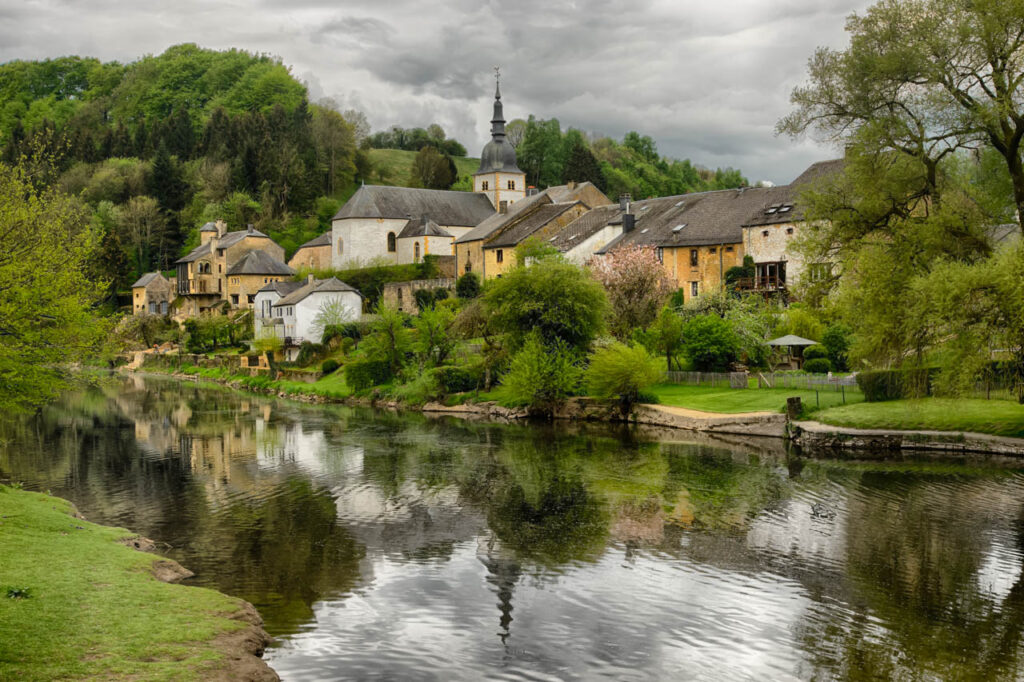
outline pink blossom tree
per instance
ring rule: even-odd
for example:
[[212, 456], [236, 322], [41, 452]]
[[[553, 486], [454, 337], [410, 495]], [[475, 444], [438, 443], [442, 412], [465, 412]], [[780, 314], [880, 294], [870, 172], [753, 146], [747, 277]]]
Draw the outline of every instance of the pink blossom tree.
[[627, 339], [634, 328], [639, 327], [645, 329], [655, 320], [660, 310], [673, 290], [673, 286], [668, 274], [659, 260], [654, 247], [634, 246], [616, 250], [602, 256], [594, 256], [589, 263], [592, 274], [605, 287], [612, 309], [611, 331], [619, 339]]

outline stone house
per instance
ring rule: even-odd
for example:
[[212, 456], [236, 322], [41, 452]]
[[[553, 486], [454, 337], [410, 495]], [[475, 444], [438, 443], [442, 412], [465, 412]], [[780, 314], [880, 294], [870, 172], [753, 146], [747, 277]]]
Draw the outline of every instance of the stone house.
[[[299, 286], [270, 304], [270, 318], [264, 317], [265, 303], [270, 297], [257, 296], [256, 314], [260, 319], [259, 327], [262, 335], [270, 328], [284, 343], [284, 352], [287, 360], [294, 360], [302, 343], [307, 341], [319, 344], [323, 330], [318, 327], [317, 319], [326, 305], [337, 304], [345, 311], [344, 316], [349, 321], [358, 321], [362, 316], [363, 298], [359, 291], [336, 278], [317, 280], [311, 274], [305, 282], [298, 282]], [[271, 291], [280, 291], [282, 282], [269, 285]], [[261, 290], [260, 295], [264, 294], [266, 290]]]
[[588, 211], [589, 207], [580, 200], [570, 203], [549, 203], [538, 207], [520, 220], [484, 240], [483, 247], [483, 266], [486, 279], [500, 277], [517, 264], [516, 247], [530, 238], [545, 240], [551, 239], [561, 229]]
[[159, 272], [151, 272], [143, 275], [132, 286], [132, 308], [133, 314], [138, 315], [146, 313], [164, 315], [168, 313], [170, 303], [174, 301], [174, 281], [166, 278]]
[[454, 297], [456, 280], [452, 278], [438, 278], [426, 280], [415, 280], [403, 282], [393, 282], [383, 285], [381, 293], [381, 302], [385, 305], [410, 314], [416, 314], [420, 312], [415, 299], [415, 292], [419, 290], [428, 290], [445, 289], [449, 291], [449, 296]]
[[330, 230], [301, 245], [296, 251], [288, 262], [288, 266], [297, 272], [302, 269], [323, 270], [331, 268], [332, 248], [332, 231]]
[[229, 301], [227, 271], [251, 251], [262, 251], [278, 262], [284, 260], [284, 249], [250, 224], [246, 230], [228, 232], [225, 221], [219, 220], [214, 223], [208, 223], [200, 229], [200, 245], [176, 262], [177, 274], [176, 294], [185, 300], [178, 312], [181, 317], [195, 316], [225, 301]]
[[290, 278], [296, 273], [289, 266], [271, 256], [265, 251], [249, 251], [227, 270], [227, 296], [233, 308], [248, 309], [254, 304], [257, 292], [268, 283], [282, 281]]

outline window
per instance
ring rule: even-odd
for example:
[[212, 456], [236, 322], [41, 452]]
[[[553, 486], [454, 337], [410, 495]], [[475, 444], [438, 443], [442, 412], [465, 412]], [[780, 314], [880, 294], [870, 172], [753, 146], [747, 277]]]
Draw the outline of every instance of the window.
[[222, 273], [223, 271], [223, 264], [218, 264], [218, 273]]
[[414, 243], [414, 262], [417, 263], [420, 261], [420, 245], [418, 241]]
[[690, 291], [691, 297], [697, 297], [699, 294], [698, 288], [700, 283], [693, 281], [695, 282], [690, 282]]
[[239, 302], [239, 297], [237, 294], [233, 294], [232, 296], [231, 294], [231, 301], [234, 306], [237, 306]]
[[830, 263], [816, 263], [809, 266], [809, 276], [810, 280], [816, 282], [824, 280], [831, 276], [831, 269], [832, 267]]
[[270, 317], [271, 313], [271, 301], [265, 300], [262, 305], [263, 309], [262, 317]]
[[715, 254], [717, 253], [717, 249], [715, 247], [711, 247], [709, 250], [710, 255], [711, 254]]
[[699, 253], [697, 249], [690, 249], [690, 263], [691, 267], [697, 267], [699, 260]]
[[496, 249], [496, 262], [498, 263], [502, 263], [503, 261], [503, 251], [502, 249], [498, 249], [497, 251]]
[[786, 234], [788, 235], [792, 235], [794, 232], [794, 228], [790, 227], [789, 226], [786, 230]]
[[507, 189], [510, 190], [515, 190], [515, 181], [510, 179], [507, 183]]
[[250, 294], [248, 295], [247, 296], [247, 301], [249, 305], [250, 305], [254, 304], [255, 300], [255, 296], [254, 294]]
[[468, 273], [472, 271], [472, 266], [471, 264], [468, 260], [465, 265], [465, 272]]
[[396, 236], [394, 232], [389, 232], [387, 236], [387, 251], [391, 253], [396, 252]]
[[733, 251], [733, 247], [731, 246], [727, 246], [726, 249], [725, 249], [727, 253], [732, 253]]
[[486, 181], [482, 181], [481, 188], [484, 192], [485, 191], [489, 190], [489, 182], [485, 180]]
[[762, 236], [764, 237], [768, 237], [769, 235], [769, 231], [767, 230], [763, 230], [762, 232]]
[[338, 237], [337, 244], [337, 254], [341, 256], [344, 252], [344, 248], [343, 239], [339, 238]]

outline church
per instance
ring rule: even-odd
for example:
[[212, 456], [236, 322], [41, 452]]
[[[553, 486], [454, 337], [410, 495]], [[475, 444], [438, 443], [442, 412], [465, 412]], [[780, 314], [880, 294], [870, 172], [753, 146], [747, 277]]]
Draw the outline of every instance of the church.
[[[373, 263], [403, 264], [420, 262], [425, 255], [455, 257], [455, 243], [495, 213], [506, 213], [511, 205], [527, 196], [525, 173], [517, 166], [515, 148], [507, 141], [499, 81], [496, 87], [491, 126], [491, 140], [483, 147], [479, 168], [473, 177], [473, 192], [436, 190], [400, 187], [365, 185], [359, 188], [333, 218], [330, 236], [330, 261], [324, 263], [323, 237], [308, 245], [310, 265], [340, 269], [360, 267]], [[308, 257], [302, 251], [308, 246], [304, 244], [296, 255], [301, 260]], [[313, 264], [314, 248], [319, 250]]]

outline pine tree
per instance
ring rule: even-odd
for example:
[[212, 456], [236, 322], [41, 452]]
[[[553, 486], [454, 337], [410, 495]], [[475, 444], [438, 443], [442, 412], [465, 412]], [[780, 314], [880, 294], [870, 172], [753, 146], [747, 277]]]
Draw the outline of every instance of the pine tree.
[[589, 181], [603, 192], [606, 186], [605, 178], [599, 163], [590, 150], [583, 143], [577, 143], [570, 152], [564, 169], [562, 178], [563, 182], [573, 181], [578, 182]]

